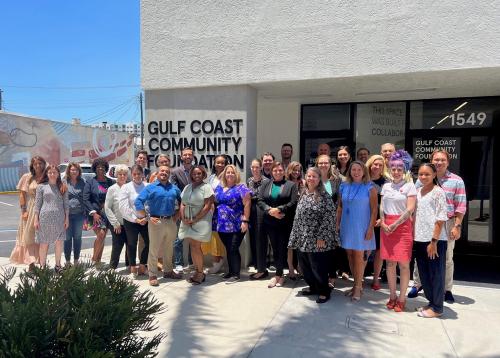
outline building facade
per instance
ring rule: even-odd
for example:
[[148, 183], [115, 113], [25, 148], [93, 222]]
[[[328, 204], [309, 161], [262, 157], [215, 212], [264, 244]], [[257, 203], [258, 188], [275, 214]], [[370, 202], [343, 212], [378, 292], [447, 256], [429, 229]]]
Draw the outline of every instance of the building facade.
[[468, 197], [468, 215], [456, 250], [458, 254], [496, 257], [500, 256], [500, 240], [493, 224], [498, 220], [496, 197], [499, 174], [494, 162], [499, 150], [494, 134], [500, 115], [500, 21], [500, 9], [487, 2], [470, 2], [458, 0], [361, 3], [313, 0], [305, 2], [275, 1], [163, 1], [143, 0], [141, 6], [142, 83], [146, 99], [146, 147], [153, 155], [163, 152], [176, 156], [184, 146], [194, 147], [198, 162], [209, 166], [215, 154], [225, 153], [247, 174], [251, 159], [269, 150], [279, 156], [281, 143], [291, 143], [294, 148], [294, 159], [306, 163], [314, 156], [317, 145], [325, 141], [334, 149], [340, 145], [348, 145], [354, 155], [356, 148], [364, 147], [377, 154], [382, 143], [391, 142], [413, 154], [416, 161], [426, 161], [434, 148], [446, 148], [451, 154], [451, 169], [465, 179]]

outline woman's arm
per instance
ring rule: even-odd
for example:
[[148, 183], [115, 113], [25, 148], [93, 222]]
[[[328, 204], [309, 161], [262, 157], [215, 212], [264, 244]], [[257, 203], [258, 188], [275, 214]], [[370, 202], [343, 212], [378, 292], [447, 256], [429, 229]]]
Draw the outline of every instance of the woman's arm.
[[248, 230], [248, 226], [250, 217], [251, 209], [251, 199], [250, 192], [249, 192], [244, 195], [243, 200], [242, 198], [244, 207], [242, 220], [241, 225], [241, 230], [242, 232], [246, 232]]
[[35, 201], [34, 206], [34, 215], [35, 213], [34, 220], [34, 225], [36, 230], [40, 229], [39, 228], [39, 214], [41, 209], [43, 205], [43, 185], [38, 185], [36, 189]]
[[113, 202], [115, 199], [116, 194], [117, 196], [116, 188], [109, 188], [105, 199], [104, 210], [109, 222], [115, 229], [120, 227], [120, 224], [114, 212], [113, 211]]
[[370, 212], [370, 220], [368, 228], [365, 236], [365, 240], [371, 240], [373, 235], [373, 229], [374, 229], [377, 217], [378, 203], [377, 190], [373, 187], [372, 187], [369, 192]]
[[343, 206], [342, 201], [342, 197], [340, 194], [338, 197], [337, 213], [336, 218], [336, 229], [337, 235], [340, 231], [340, 227], [342, 215], [342, 208]]
[[211, 197], [207, 198], [204, 199], [204, 205], [202, 209], [200, 211], [193, 219], [194, 222], [197, 222], [201, 220], [212, 208], [214, 200], [214, 196], [212, 195]]
[[406, 209], [400, 217], [399, 217], [397, 221], [390, 225], [388, 227], [389, 232], [392, 232], [397, 229], [398, 225], [399, 226], [408, 219], [410, 218], [415, 208], [416, 200], [416, 196], [411, 196], [407, 198], [407, 205]]
[[273, 183], [270, 180], [269, 182], [263, 183], [259, 188], [257, 196], [257, 206], [263, 211], [267, 213], [271, 208], [265, 201], [267, 197], [266, 193], [269, 189], [269, 183]]
[[287, 196], [289, 197], [289, 201], [286, 203], [277, 207], [283, 214], [287, 214], [289, 211], [295, 207], [297, 203], [298, 193], [298, 188], [297, 184], [293, 183], [293, 185], [291, 185], [287, 188], [289, 192]]

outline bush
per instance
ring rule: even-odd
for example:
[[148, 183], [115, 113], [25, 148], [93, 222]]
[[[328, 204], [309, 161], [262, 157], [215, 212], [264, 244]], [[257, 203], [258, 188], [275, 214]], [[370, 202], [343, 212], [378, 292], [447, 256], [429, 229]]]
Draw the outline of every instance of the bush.
[[7, 269], [0, 276], [0, 357], [152, 357], [157, 355], [155, 350], [165, 335], [160, 333], [146, 339], [141, 333], [154, 331], [156, 327], [154, 322], [156, 314], [162, 311], [162, 304], [157, 301], [151, 292], [139, 292], [138, 286], [113, 271], [97, 271], [89, 265], [76, 265], [56, 275], [52, 269], [36, 269], [32, 273], [24, 272], [20, 274], [20, 283], [13, 291], [7, 286], [15, 273], [15, 269]]

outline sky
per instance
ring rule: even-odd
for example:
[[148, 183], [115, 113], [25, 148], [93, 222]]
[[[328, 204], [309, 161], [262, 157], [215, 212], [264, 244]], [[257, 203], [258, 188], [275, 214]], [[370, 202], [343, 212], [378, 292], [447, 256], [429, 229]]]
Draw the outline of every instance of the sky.
[[109, 123], [140, 122], [139, 104], [140, 82], [140, 0], [44, 0], [0, 0], [0, 88], [3, 100], [3, 110], [59, 121], [70, 122], [72, 118], [79, 118], [83, 124], [93, 124], [105, 121]]

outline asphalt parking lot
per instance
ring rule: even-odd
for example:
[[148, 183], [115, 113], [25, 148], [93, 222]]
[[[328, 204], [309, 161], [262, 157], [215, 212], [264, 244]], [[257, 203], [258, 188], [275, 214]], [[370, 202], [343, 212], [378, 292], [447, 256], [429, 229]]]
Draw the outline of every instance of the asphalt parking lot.
[[[18, 198], [18, 194], [0, 194], [0, 257], [10, 257], [11, 250], [15, 247], [17, 230], [20, 216], [20, 211]], [[85, 232], [83, 234], [82, 249], [92, 248], [93, 243], [93, 238], [95, 237], [91, 231]], [[108, 239], [106, 241], [106, 245], [110, 245], [112, 240]], [[51, 254], [53, 251], [53, 246], [48, 250]]]

